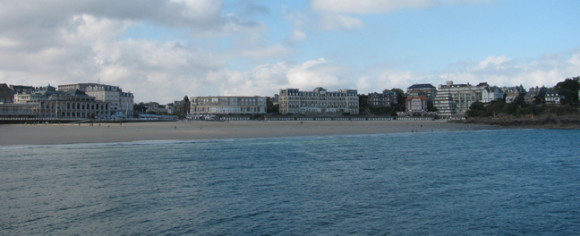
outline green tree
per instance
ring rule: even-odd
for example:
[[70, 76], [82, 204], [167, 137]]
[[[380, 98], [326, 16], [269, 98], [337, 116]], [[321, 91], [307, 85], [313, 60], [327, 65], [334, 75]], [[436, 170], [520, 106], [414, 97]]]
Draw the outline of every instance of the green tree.
[[563, 95], [564, 97], [563, 101], [561, 102], [564, 104], [577, 104], [578, 102], [578, 92], [580, 89], [580, 76], [579, 76], [570, 79], [570, 78], [558, 83], [555, 87], [559, 95]]
[[398, 104], [394, 105], [394, 109], [392, 111], [392, 115], [396, 115], [396, 112], [401, 111], [405, 111], [406, 100], [406, 96], [404, 91], [402, 89], [398, 88], [393, 88], [392, 91], [395, 91], [397, 94], [397, 103]]
[[482, 102], [475, 102], [473, 103], [472, 103], [467, 113], [467, 116], [470, 117], [486, 117], [490, 115], [488, 115], [488, 111]]
[[142, 103], [134, 104], [134, 112], [135, 116], [140, 113], [145, 113], [147, 109], [146, 105], [144, 104], [146, 103], [140, 102]]
[[267, 113], [278, 113], [279, 111], [279, 106], [278, 104], [274, 105], [273, 102], [272, 98], [270, 97], [268, 97], [266, 101], [267, 101]]

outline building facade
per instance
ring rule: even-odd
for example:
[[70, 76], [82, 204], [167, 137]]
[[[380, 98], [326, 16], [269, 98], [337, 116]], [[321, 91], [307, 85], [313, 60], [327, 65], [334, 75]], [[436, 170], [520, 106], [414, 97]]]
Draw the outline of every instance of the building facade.
[[35, 104], [8, 104], [10, 103], [4, 104], [0, 103], [0, 117], [21, 118], [32, 118], [36, 117], [36, 115], [35, 111], [37, 107]]
[[503, 87], [502, 90], [504, 91], [505, 95], [505, 102], [507, 103], [511, 103], [515, 102], [518, 97], [523, 94], [526, 94], [526, 90], [520, 85], [521, 86], [511, 87]]
[[76, 84], [58, 85], [58, 91], [69, 91], [80, 90], [85, 92], [89, 96], [94, 97], [98, 101], [106, 102], [110, 104], [111, 114], [116, 117], [133, 117], [134, 113], [133, 104], [134, 106], [134, 97], [132, 93], [128, 92], [123, 92], [121, 88], [117, 86], [108, 85], [96, 83], [80, 83]]
[[372, 107], [390, 107], [394, 104], [397, 104], [397, 92], [390, 90], [383, 90], [382, 93], [369, 93], [368, 96], [367, 100], [367, 104]]
[[454, 101], [452, 96], [450, 90], [446, 89], [447, 90], [439, 90], [437, 93], [433, 103], [434, 106], [437, 110], [437, 115], [442, 118], [451, 118], [457, 115], [456, 104]]
[[427, 112], [428, 110], [428, 98], [424, 96], [417, 96], [413, 97], [407, 97], [406, 100], [406, 112], [409, 113], [420, 113]]
[[282, 114], [326, 114], [330, 113], [349, 114], [359, 114], [359, 98], [356, 90], [352, 89], [347, 89], [330, 92], [323, 88], [317, 88], [310, 92], [306, 91], [299, 91], [299, 89], [281, 89], [279, 96], [279, 112]]
[[54, 87], [48, 86], [39, 89], [29, 94], [16, 94], [18, 104], [29, 105], [27, 106], [34, 105], [33, 110], [37, 117], [42, 118], [53, 118], [76, 119], [105, 119], [110, 118], [111, 111], [109, 103], [98, 101], [93, 97], [88, 96], [85, 92], [79, 90], [57, 91]]
[[550, 104], [555, 105], [560, 104], [562, 99], [558, 92], [556, 90], [552, 89], [548, 89], [544, 95], [544, 100], [545, 104]]
[[252, 96], [254, 97], [246, 96], [207, 96], [203, 97], [190, 97], [190, 114], [195, 115], [205, 115], [209, 114], [216, 115], [259, 115], [266, 114], [267, 110], [267, 97]]
[[485, 103], [489, 103], [496, 100], [503, 99], [504, 95], [503, 91], [499, 88], [495, 86], [491, 87], [487, 86], [483, 87], [482, 86], [481, 94], [481, 98], [480, 102]]
[[433, 85], [429, 84], [415, 84], [407, 88], [407, 97], [426, 97], [429, 101], [433, 101], [436, 95], [437, 89]]
[[[442, 95], [439, 105], [443, 109], [447, 110], [448, 105], [445, 103], [440, 103], [446, 99], [448, 94], [455, 105], [455, 115], [464, 115], [469, 109], [472, 104], [481, 100], [481, 87], [473, 86], [468, 83], [466, 84], [455, 84], [454, 85], [452, 81], [448, 81], [445, 85], [440, 85], [437, 94], [441, 93]], [[440, 108], [438, 105], [434, 104], [439, 112]]]

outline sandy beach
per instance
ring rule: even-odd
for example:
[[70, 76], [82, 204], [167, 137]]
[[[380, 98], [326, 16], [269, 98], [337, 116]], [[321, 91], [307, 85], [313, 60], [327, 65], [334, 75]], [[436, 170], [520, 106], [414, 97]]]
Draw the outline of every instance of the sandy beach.
[[179, 121], [173, 122], [120, 123], [70, 124], [14, 124], [0, 125], [0, 145], [38, 145], [84, 143], [100, 143], [154, 140], [204, 140], [242, 138], [258, 138], [304, 136], [364, 134], [373, 134], [403, 132], [425, 132], [494, 129], [498, 127], [487, 125], [449, 123], [445, 121], [240, 121], [218, 122], [196, 121]]

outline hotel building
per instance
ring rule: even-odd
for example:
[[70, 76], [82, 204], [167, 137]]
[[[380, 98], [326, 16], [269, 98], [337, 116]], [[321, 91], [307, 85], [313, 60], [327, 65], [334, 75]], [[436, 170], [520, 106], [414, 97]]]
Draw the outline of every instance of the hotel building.
[[304, 91], [299, 91], [299, 89], [281, 89], [279, 96], [279, 112], [282, 114], [309, 114], [332, 113], [336, 113], [359, 114], [359, 98], [356, 90], [352, 89], [347, 89], [330, 92], [323, 88], [317, 88], [310, 92]]
[[128, 92], [123, 92], [121, 88], [117, 86], [108, 85], [95, 83], [79, 83], [77, 84], [59, 85], [58, 88], [59, 91], [63, 91], [80, 90], [85, 92], [89, 96], [94, 97], [97, 101], [101, 101], [109, 103], [112, 115], [120, 117], [133, 117], [134, 112], [133, 108], [134, 102], [134, 97], [132, 93]]
[[[472, 103], [477, 102], [481, 100], [482, 88], [470, 85], [469, 83], [465, 84], [455, 84], [454, 85], [452, 81], [448, 81], [445, 85], [439, 85], [439, 89], [438, 89], [434, 104], [438, 111], [438, 115], [444, 117], [448, 117], [454, 115], [463, 116], [469, 109]], [[451, 104], [451, 100], [452, 102], [454, 105]]]
[[76, 119], [80, 119], [109, 118], [111, 113], [109, 103], [98, 101], [93, 97], [89, 96], [81, 90], [57, 91], [54, 87], [48, 86], [39, 89], [29, 94], [16, 94], [15, 97], [18, 104], [34, 105], [33, 110], [37, 117], [42, 118], [53, 118]]
[[221, 115], [247, 115], [266, 114], [267, 108], [267, 101], [266, 97], [252, 96], [254, 97], [246, 96], [207, 96], [203, 97], [190, 97], [190, 114], [195, 115], [204, 115], [208, 114]]

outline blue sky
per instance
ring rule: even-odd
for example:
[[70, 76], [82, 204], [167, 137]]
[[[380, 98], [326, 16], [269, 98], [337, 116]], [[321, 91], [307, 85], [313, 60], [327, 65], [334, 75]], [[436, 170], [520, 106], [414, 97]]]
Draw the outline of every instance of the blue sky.
[[580, 1], [500, 0], [304, 0], [297, 1], [235, 0], [128, 0], [121, 2], [111, 0], [89, 1], [57, 0], [48, 3], [40, 0], [25, 1], [8, 0], [0, 3], [0, 83], [35, 85], [98, 82], [122, 86], [123, 90], [135, 93], [136, 102], [156, 101], [166, 103], [188, 96], [223, 95], [249, 95], [272, 96], [281, 89], [290, 87], [308, 90], [321, 86], [329, 89], [354, 88], [363, 94], [393, 88], [405, 88], [415, 83], [431, 83], [436, 86], [450, 79], [459, 84], [485, 82], [500, 86], [551, 86], [566, 78], [580, 75], [580, 33], [578, 29]]

